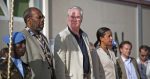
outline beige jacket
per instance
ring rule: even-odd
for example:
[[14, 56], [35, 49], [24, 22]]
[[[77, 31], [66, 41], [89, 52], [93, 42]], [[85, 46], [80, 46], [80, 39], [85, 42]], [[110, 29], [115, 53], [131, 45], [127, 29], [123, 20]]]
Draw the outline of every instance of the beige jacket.
[[[121, 57], [120, 56], [117, 60], [118, 74], [120, 79], [127, 79], [126, 71], [125, 68], [124, 63]], [[137, 76], [138, 79], [142, 79], [140, 77], [140, 75], [137, 62], [136, 63], [136, 59], [131, 57], [131, 62], [133, 63]]]
[[[80, 48], [75, 38], [70, 32], [67, 27], [66, 29], [65, 29], [57, 35], [55, 39], [54, 52], [55, 63], [56, 79], [83, 79], [83, 74], [84, 76], [83, 69], [83, 56]], [[88, 53], [90, 65], [91, 69], [90, 67], [90, 73], [88, 75], [88, 79], [94, 79], [93, 72], [93, 68], [91, 56], [89, 47], [89, 43], [88, 38], [85, 32], [84, 34], [83, 32], [82, 36], [86, 45]]]
[[110, 58], [102, 48], [98, 48], [97, 51], [97, 53], [101, 62], [102, 66], [104, 70], [105, 75], [105, 79], [118, 79], [117, 69], [116, 64], [116, 60], [114, 52], [113, 52], [109, 50], [108, 49], [110, 56]]
[[95, 78], [96, 79], [107, 79], [105, 77], [105, 73], [100, 59], [97, 52], [95, 51], [97, 50], [93, 50], [92, 54], [91, 52], [93, 63], [93, 70]]
[[[45, 58], [42, 48], [41, 48], [39, 43], [35, 37], [31, 35], [28, 31], [24, 29], [23, 32], [26, 38], [26, 45], [27, 53], [25, 53], [25, 54], [22, 58], [24, 62], [29, 64], [32, 69], [32, 75], [33, 73], [32, 78], [33, 79], [51, 79], [51, 69], [48, 68], [49, 66]], [[46, 38], [45, 36], [45, 40], [47, 40]]]

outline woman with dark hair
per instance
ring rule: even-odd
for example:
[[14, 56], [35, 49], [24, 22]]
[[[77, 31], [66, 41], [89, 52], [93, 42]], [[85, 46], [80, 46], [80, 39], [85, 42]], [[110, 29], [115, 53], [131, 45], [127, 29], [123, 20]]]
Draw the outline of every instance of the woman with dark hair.
[[103, 27], [98, 29], [96, 34], [97, 38], [97, 40], [95, 44], [94, 44], [96, 48], [96, 52], [98, 55], [100, 61], [102, 65], [105, 75], [105, 79], [116, 79], [118, 78], [116, 70], [116, 60], [115, 55], [113, 51], [109, 50], [109, 46], [111, 46], [112, 42], [112, 33], [110, 29], [106, 27]]

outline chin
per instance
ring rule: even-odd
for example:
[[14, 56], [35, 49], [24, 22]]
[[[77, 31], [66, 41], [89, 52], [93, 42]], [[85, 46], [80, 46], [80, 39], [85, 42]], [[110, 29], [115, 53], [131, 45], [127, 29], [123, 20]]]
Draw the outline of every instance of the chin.
[[38, 28], [37, 31], [42, 31], [44, 29], [42, 28]]

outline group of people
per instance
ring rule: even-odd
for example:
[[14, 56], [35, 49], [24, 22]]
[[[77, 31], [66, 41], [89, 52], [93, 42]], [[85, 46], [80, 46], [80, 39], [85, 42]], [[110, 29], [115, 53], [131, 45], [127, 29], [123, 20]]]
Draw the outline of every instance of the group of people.
[[[120, 56], [116, 59], [115, 53], [111, 50], [112, 44], [112, 32], [110, 28], [104, 27], [99, 28], [96, 33], [97, 39], [94, 45], [90, 42], [86, 33], [80, 28], [83, 18], [83, 12], [81, 8], [77, 6], [75, 6], [68, 9], [67, 16], [67, 27], [58, 34], [55, 39], [54, 48], [53, 54], [49, 48], [47, 39], [41, 32], [44, 27], [44, 16], [41, 11], [37, 8], [33, 7], [28, 8], [24, 13], [23, 17], [26, 25], [24, 30], [20, 32], [14, 32], [12, 35], [12, 40], [13, 40], [11, 52], [10, 74], [7, 73], [8, 60], [8, 52], [9, 52], [8, 48], [3, 48], [0, 54], [1, 58], [0, 63], [0, 79], [6, 79], [9, 75], [11, 79], [150, 79], [150, 63], [148, 59], [148, 55], [149, 51], [146, 45], [141, 46], [139, 50], [139, 58], [137, 63], [136, 59], [130, 56], [131, 52], [132, 46], [131, 42], [127, 41], [123, 41], [119, 46]], [[9, 47], [9, 41], [10, 36], [6, 35], [3, 40]]]

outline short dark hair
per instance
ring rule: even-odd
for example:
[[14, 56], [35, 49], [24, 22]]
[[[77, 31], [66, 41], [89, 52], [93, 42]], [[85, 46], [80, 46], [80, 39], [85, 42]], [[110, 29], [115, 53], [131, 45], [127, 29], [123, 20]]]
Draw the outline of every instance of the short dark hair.
[[139, 54], [141, 51], [142, 48], [144, 51], [148, 51], [149, 53], [149, 47], [146, 45], [141, 45], [139, 48]]
[[129, 44], [131, 47], [132, 49], [132, 43], [129, 41], [122, 41], [120, 45], [119, 44], [119, 49], [123, 47], [125, 44]]
[[32, 16], [32, 12], [33, 10], [37, 10], [40, 11], [38, 8], [34, 7], [29, 7], [31, 8], [27, 8], [24, 12], [23, 16], [25, 24], [26, 22], [27, 24], [27, 19]]

